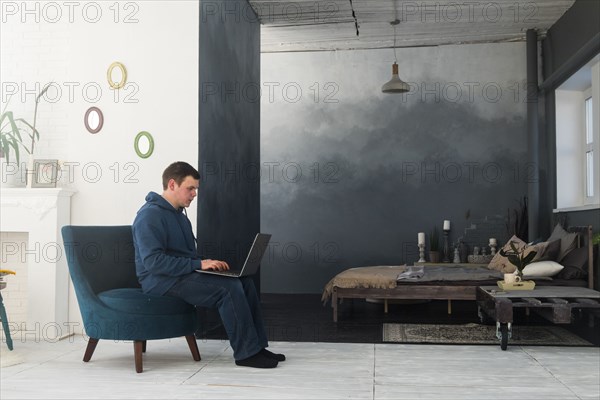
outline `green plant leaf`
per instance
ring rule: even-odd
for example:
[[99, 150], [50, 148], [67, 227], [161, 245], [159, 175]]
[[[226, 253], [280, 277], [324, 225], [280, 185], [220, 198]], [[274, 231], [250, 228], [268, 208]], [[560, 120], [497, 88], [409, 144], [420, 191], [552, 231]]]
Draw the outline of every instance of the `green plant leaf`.
[[437, 227], [434, 227], [430, 235], [430, 251], [439, 251], [439, 233]]
[[7, 117], [6, 118], [8, 119], [11, 126], [12, 132], [18, 139], [20, 141], [22, 141], [22, 138], [20, 134], [20, 130], [17, 125], [12, 112], [8, 112], [6, 113]]
[[[4, 106], [0, 115], [0, 127], [1, 149], [8, 162], [10, 159], [10, 154], [13, 149], [18, 163], [20, 148], [23, 148], [27, 153], [32, 154], [34, 149], [35, 141], [40, 139], [40, 133], [36, 128], [37, 110], [38, 104], [43, 95], [48, 91], [53, 82], [49, 82], [44, 87], [36, 97], [34, 114], [33, 119], [33, 125], [22, 118], [15, 119], [12, 111], [6, 111], [10, 99], [10, 95], [8, 100]], [[23, 139], [29, 139], [31, 143], [29, 148], [25, 143]], [[23, 136], [20, 132], [24, 132]]]
[[13, 137], [13, 140], [8, 140], [6, 136], [4, 134], [1, 138], [1, 143], [2, 151], [4, 154], [6, 158], [7, 163], [10, 162], [10, 147], [12, 147], [15, 153], [15, 156], [17, 164], [18, 164], [20, 160], [19, 149], [19, 144], [14, 139]]
[[9, 103], [12, 96], [12, 94], [10, 95], [9, 96], [5, 105], [3, 109], [2, 110], [2, 114], [4, 114], [6, 109], [7, 108]]
[[38, 103], [40, 98], [46, 93], [53, 82], [49, 82], [51, 83], [46, 84], [44, 88], [42, 90], [38, 95], [36, 98], [36, 103]]
[[[15, 121], [18, 121], [24, 124], [28, 127], [29, 127], [35, 137], [35, 140], [39, 140], [39, 131], [36, 129], [30, 124], [25, 120], [22, 118], [20, 118]], [[29, 138], [32, 138], [32, 134], [29, 134]]]
[[[3, 113], [0, 117], [0, 125], [4, 131], [10, 125], [10, 130], [1, 132], [5, 135], [15, 137], [21, 140], [20, 130], [17, 125], [14, 119], [12, 111], [8, 111]], [[8, 120], [7, 124], [4, 120]], [[3, 125], [1, 124], [6, 123]]]
[[527, 256], [526, 255], [522, 261], [524, 265], [525, 266], [531, 262], [537, 254], [537, 252], [535, 251], [531, 251]]
[[521, 261], [519, 257], [515, 255], [508, 255], [507, 257], [510, 263], [514, 265], [518, 268], [520, 269]]
[[1, 129], [0, 136], [2, 139], [2, 151], [6, 157], [6, 161], [10, 162], [11, 147], [14, 150], [17, 163], [20, 161], [19, 146], [23, 145], [22, 138], [19, 127], [18, 127], [11, 111], [3, 112], [0, 118], [0, 123]]

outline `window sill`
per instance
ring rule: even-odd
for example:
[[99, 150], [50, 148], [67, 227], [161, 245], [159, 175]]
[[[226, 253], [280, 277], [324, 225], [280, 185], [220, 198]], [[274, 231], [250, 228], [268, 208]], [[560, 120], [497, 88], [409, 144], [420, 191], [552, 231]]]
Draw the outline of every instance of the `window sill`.
[[553, 213], [569, 212], [580, 211], [586, 211], [591, 210], [600, 209], [600, 204], [589, 204], [591, 205], [586, 205], [570, 207], [566, 207], [555, 209], [553, 209]]

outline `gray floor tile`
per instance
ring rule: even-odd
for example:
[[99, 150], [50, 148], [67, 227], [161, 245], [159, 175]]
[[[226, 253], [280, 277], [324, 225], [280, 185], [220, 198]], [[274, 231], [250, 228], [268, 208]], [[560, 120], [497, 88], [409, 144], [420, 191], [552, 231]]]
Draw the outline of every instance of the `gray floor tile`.
[[27, 341], [15, 343], [15, 351], [0, 350], [0, 399], [104, 398], [153, 399], [171, 398], [178, 399], [210, 398], [215, 399], [424, 399], [499, 399], [552, 400], [599, 399], [600, 353], [598, 348], [551, 347], [509, 347], [509, 351], [501, 351], [497, 346], [467, 346], [272, 342], [271, 350], [286, 354], [287, 360], [272, 370], [259, 370], [235, 366], [231, 349], [226, 341], [202, 340], [198, 342], [202, 358], [200, 362], [193, 361], [184, 339], [149, 341], [144, 359], [144, 373], [138, 375], [134, 369], [132, 343], [101, 341], [89, 363], [82, 363], [82, 357], [87, 343], [83, 337], [73, 337], [56, 343]]

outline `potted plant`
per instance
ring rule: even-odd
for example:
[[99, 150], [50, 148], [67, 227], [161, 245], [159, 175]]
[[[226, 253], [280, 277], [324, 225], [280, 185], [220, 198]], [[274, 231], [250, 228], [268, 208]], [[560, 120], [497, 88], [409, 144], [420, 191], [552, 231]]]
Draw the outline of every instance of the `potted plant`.
[[519, 238], [527, 242], [528, 240], [528, 199], [525, 195], [523, 198], [518, 200], [518, 207], [512, 210], [509, 209], [506, 222], [506, 226], [507, 232], [509, 237], [515, 235]]
[[[20, 161], [21, 147], [28, 153], [30, 153], [23, 141], [23, 136], [21, 133], [21, 129], [18, 125], [13, 115], [13, 111], [5, 111], [8, 105], [8, 101], [0, 115], [0, 159], [2, 175], [1, 182], [3, 187], [17, 186], [17, 178]], [[14, 161], [11, 155], [12, 153], [14, 156]]]
[[[3, 186], [16, 186], [16, 182], [20, 163], [21, 153], [21, 149], [31, 156], [34, 154], [35, 141], [39, 139], [39, 132], [36, 127], [37, 121], [37, 110], [40, 99], [46, 93], [50, 86], [48, 83], [36, 97], [34, 110], [33, 125], [23, 118], [15, 118], [13, 112], [6, 110], [11, 99], [4, 106], [0, 115], [0, 156], [2, 167], [2, 172], [1, 181]], [[14, 154], [14, 163], [11, 165], [11, 153]], [[32, 164], [33, 160], [29, 159], [29, 164]], [[29, 169], [33, 169], [33, 165], [29, 165]], [[30, 143], [29, 148], [26, 143]]]
[[509, 262], [515, 266], [517, 275], [522, 278], [523, 276], [523, 271], [526, 265], [530, 264], [537, 254], [537, 251], [528, 251], [528, 246], [526, 245], [519, 249], [516, 246], [514, 241], [510, 241], [510, 248], [512, 249], [506, 251], [503, 249], [500, 250], [500, 255], [507, 258]]
[[434, 227], [430, 234], [430, 247], [429, 254], [430, 262], [435, 263], [441, 262], [440, 261], [440, 257], [441, 259], [439, 248], [439, 232], [437, 228], [438, 227]]

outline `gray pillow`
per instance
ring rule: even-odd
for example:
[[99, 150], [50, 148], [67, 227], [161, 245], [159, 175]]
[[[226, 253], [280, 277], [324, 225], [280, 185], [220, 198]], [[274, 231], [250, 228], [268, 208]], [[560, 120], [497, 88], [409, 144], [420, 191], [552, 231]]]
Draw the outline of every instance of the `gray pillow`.
[[562, 264], [562, 260], [569, 252], [577, 247], [577, 232], [570, 233], [564, 230], [560, 224], [557, 224], [547, 242], [551, 242], [555, 240], [560, 239], [561, 243], [560, 251], [556, 260], [557, 261]]
[[532, 262], [543, 261], [556, 261], [560, 253], [561, 247], [561, 239], [556, 239], [556, 240], [539, 243], [533, 246], [538, 251], [535, 257]]
[[563, 260], [559, 263], [565, 267], [554, 277], [560, 279], [584, 279], [587, 275], [587, 262], [588, 260], [587, 247], [581, 247], [571, 251], [562, 259]]

